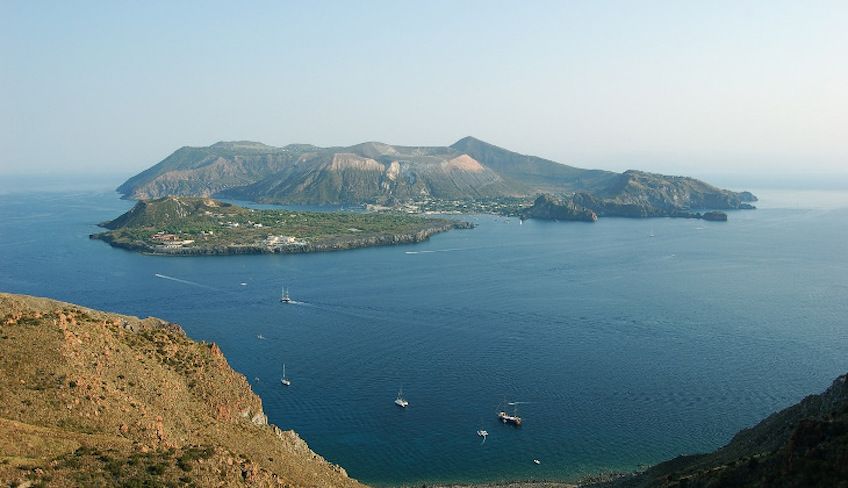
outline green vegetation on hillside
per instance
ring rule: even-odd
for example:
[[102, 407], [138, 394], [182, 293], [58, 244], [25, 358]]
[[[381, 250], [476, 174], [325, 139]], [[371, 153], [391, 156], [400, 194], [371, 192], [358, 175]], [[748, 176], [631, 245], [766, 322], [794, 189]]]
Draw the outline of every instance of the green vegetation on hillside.
[[384, 214], [344, 212], [305, 212], [285, 210], [263, 210], [246, 208], [205, 198], [179, 197], [167, 197], [156, 200], [138, 202], [133, 209], [119, 217], [101, 225], [110, 230], [91, 237], [104, 240], [115, 246], [155, 253], [180, 255], [191, 254], [272, 253], [286, 253], [341, 249], [379, 245], [418, 242], [435, 233], [459, 227], [469, 227], [465, 223], [449, 220], [394, 213]]

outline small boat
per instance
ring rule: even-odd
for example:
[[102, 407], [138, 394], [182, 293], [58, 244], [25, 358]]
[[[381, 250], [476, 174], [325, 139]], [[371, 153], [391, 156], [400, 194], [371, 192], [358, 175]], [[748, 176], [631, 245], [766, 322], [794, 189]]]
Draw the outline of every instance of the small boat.
[[498, 418], [505, 424], [509, 423], [517, 426], [522, 426], [522, 418], [516, 415], [511, 415], [504, 411], [500, 411], [498, 414]]
[[522, 418], [518, 416], [517, 409], [517, 405], [523, 402], [512, 402], [506, 404], [514, 407], [513, 413], [511, 415], [504, 410], [500, 410], [498, 413], [498, 418], [505, 424], [512, 424], [517, 427], [522, 426]]
[[403, 396], [402, 387], [401, 387], [399, 391], [396, 400], [393, 402], [397, 405], [402, 408], [406, 408], [407, 407], [409, 403]]
[[293, 301], [289, 296], [288, 291], [286, 287], [284, 287], [282, 293], [282, 295], [280, 301], [283, 303], [290, 304], [288, 303], [293, 303]]
[[650, 232], [649, 237], [653, 238], [654, 236], [655, 238], [655, 235], [653, 227], [652, 227]]
[[480, 437], [484, 438], [484, 439], [489, 435], [487, 431], [482, 429], [477, 431], [477, 435]]
[[258, 334], [257, 337], [257, 339], [262, 340], [266, 339], [265, 338], [262, 334]]
[[287, 378], [286, 374], [286, 370], [285, 363], [283, 363], [282, 368], [282, 373], [281, 384], [285, 386], [289, 386], [291, 385], [291, 381]]
[[536, 459], [533, 459], [533, 463], [537, 465], [540, 465], [541, 464], [540, 460]]

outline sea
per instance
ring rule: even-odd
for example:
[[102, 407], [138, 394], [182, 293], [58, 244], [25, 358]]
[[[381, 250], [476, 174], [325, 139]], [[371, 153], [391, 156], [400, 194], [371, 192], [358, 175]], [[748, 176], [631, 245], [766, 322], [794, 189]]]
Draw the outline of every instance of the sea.
[[[572, 480], [597, 472], [634, 470], [678, 455], [710, 451], [728, 442], [735, 432], [826, 387], [848, 368], [848, 191], [759, 190], [758, 210], [730, 212], [726, 223], [679, 219], [634, 220], [607, 217], [593, 224], [520, 220], [490, 215], [461, 216], [478, 227], [436, 235], [425, 243], [315, 254], [197, 257], [154, 257], [118, 249], [87, 237], [100, 230], [95, 224], [116, 217], [132, 206], [113, 191], [119, 180], [81, 185], [27, 183], [0, 188], [0, 291], [42, 296], [125, 314], [159, 317], [180, 324], [191, 338], [218, 343], [233, 367], [248, 378], [273, 424], [297, 431], [313, 449], [361, 481], [378, 486], [514, 480]], [[521, 428], [498, 422], [499, 409], [522, 416]], [[410, 405], [403, 410], [393, 403], [400, 388]], [[283, 285], [297, 303], [279, 303]], [[292, 386], [279, 384], [283, 362]], [[490, 433], [485, 441], [476, 434], [482, 428]]]

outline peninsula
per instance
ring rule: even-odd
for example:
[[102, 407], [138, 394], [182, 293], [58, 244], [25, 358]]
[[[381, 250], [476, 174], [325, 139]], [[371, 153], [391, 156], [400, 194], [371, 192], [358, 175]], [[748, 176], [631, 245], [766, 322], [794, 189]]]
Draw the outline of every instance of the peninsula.
[[172, 196], [148, 201], [140, 201], [129, 211], [115, 219], [101, 224], [108, 231], [90, 235], [92, 239], [102, 240], [116, 247], [157, 255], [176, 256], [322, 252], [376, 246], [415, 243], [427, 240], [431, 235], [453, 229], [465, 229], [474, 227], [471, 223], [441, 218], [427, 218], [419, 216], [394, 213], [309, 212], [247, 208], [207, 198]]

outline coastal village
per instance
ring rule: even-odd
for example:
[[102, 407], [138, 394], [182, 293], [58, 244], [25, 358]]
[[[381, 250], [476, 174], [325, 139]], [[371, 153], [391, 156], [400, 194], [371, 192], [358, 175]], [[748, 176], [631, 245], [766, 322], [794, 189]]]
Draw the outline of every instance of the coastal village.
[[[196, 235], [182, 231], [169, 232], [165, 230], [159, 230], [149, 235], [150, 242], [158, 251], [175, 251], [191, 247], [199, 241], [208, 241], [216, 237], [215, 229], [208, 230], [200, 230]], [[227, 230], [238, 232], [249, 229], [272, 229], [273, 226], [249, 219], [245, 221], [227, 219], [232, 215], [205, 210], [201, 214], [208, 219], [215, 221], [219, 230], [218, 235]], [[260, 235], [250, 234], [255, 236], [254, 244], [267, 248], [268, 252], [281, 252], [288, 248], [307, 245], [307, 241], [290, 235], [268, 234]], [[275, 224], [286, 225], [286, 220], [275, 220]], [[298, 219], [298, 214], [288, 214], [289, 219]], [[251, 213], [256, 211], [253, 209], [244, 209]]]

